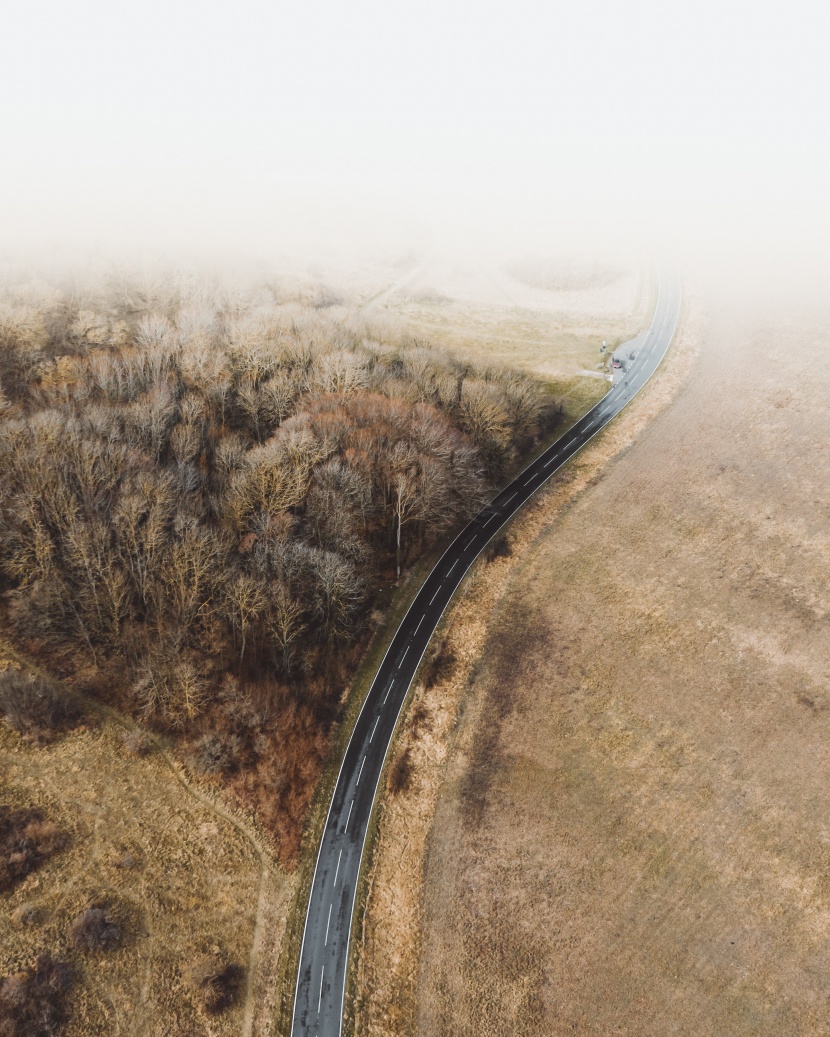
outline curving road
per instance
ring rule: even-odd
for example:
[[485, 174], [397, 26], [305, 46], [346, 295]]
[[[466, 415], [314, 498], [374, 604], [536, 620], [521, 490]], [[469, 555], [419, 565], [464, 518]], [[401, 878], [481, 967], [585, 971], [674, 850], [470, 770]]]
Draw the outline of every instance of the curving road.
[[[292, 1024], [292, 1037], [337, 1037], [341, 1034], [350, 936], [358, 878], [368, 826], [385, 757], [411, 681], [440, 618], [464, 576], [482, 549], [552, 475], [618, 414], [651, 377], [668, 349], [679, 317], [681, 292], [677, 274], [661, 277], [654, 316], [649, 329], [625, 348], [626, 370], [615, 370], [615, 382], [607, 395], [492, 500], [454, 539], [425, 581], [401, 623], [380, 666], [357, 721], [342, 762], [322, 836], [313, 879], [302, 942]], [[637, 353], [632, 362], [628, 357], [634, 347]]]

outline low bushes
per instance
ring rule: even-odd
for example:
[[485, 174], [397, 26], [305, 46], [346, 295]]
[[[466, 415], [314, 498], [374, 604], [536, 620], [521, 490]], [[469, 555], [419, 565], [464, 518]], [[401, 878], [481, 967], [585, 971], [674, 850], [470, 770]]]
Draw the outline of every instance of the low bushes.
[[5, 1037], [59, 1037], [64, 1031], [67, 1020], [66, 998], [73, 981], [72, 968], [68, 963], [47, 953], [40, 956], [31, 968], [3, 977], [0, 981], [0, 1036]]
[[19, 733], [37, 740], [44, 740], [76, 723], [80, 717], [80, 710], [61, 686], [41, 676], [10, 669], [0, 673], [0, 711], [4, 716], [7, 724]]
[[410, 747], [406, 747], [396, 759], [389, 772], [389, 785], [392, 795], [398, 795], [410, 789], [414, 769], [412, 763]]
[[10, 890], [49, 857], [64, 845], [65, 838], [55, 825], [45, 820], [39, 811], [32, 809], [14, 809], [0, 804], [0, 891]]
[[216, 954], [199, 955], [186, 972], [186, 981], [203, 1009], [209, 1014], [214, 1015], [224, 1011], [236, 1000], [244, 970], [240, 966], [226, 961]]
[[93, 904], [82, 912], [70, 925], [68, 934], [71, 945], [77, 950], [85, 952], [94, 952], [112, 949], [118, 945], [120, 938], [120, 932], [105, 906], [101, 904]]

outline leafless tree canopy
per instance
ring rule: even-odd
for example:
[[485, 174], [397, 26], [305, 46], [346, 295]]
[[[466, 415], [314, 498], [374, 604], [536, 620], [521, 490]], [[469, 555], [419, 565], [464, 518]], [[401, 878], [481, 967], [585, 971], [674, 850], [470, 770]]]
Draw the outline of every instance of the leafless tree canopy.
[[[265, 724], [284, 759], [302, 739], [312, 759], [322, 751], [314, 729], [326, 730], [361, 642], [368, 607], [377, 588], [478, 507], [487, 489], [550, 421], [551, 402], [541, 384], [514, 371], [482, 369], [404, 336], [380, 335], [363, 318], [328, 301], [325, 306], [280, 305], [275, 285], [228, 289], [180, 277], [156, 282], [115, 278], [96, 284], [9, 283], [0, 292], [0, 585], [21, 641], [116, 677], [112, 691], [147, 721], [197, 738], [216, 710], [226, 674], [238, 680], [237, 701], [268, 681], [275, 699]], [[245, 772], [226, 744], [202, 743], [197, 754], [206, 769]], [[285, 810], [294, 784], [309, 781], [307, 767], [283, 765], [270, 779]], [[264, 750], [245, 735], [247, 770]], [[300, 800], [289, 809], [302, 816]]]

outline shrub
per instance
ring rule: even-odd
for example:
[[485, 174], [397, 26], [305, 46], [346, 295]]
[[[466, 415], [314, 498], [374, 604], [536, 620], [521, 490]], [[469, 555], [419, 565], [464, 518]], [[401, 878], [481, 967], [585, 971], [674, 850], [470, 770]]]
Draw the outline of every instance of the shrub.
[[31, 968], [7, 976], [0, 980], [0, 1036], [5, 1037], [59, 1037], [64, 1031], [67, 1020], [66, 996], [72, 983], [73, 973], [69, 964], [48, 954], [42, 954]]
[[425, 683], [427, 690], [447, 679], [452, 675], [457, 660], [455, 655], [451, 649], [443, 646], [434, 657], [425, 676]]
[[190, 756], [191, 765], [196, 772], [206, 775], [214, 775], [230, 773], [237, 768], [242, 745], [238, 736], [231, 734], [208, 733], [197, 741]]
[[44, 738], [75, 723], [80, 718], [80, 710], [64, 689], [60, 685], [41, 676], [10, 669], [0, 673], [0, 711], [4, 714], [8, 725], [21, 734], [38, 739]]
[[111, 949], [118, 945], [120, 935], [119, 931], [106, 908], [100, 905], [92, 905], [81, 913], [72, 923], [69, 930], [69, 939], [71, 944], [75, 949], [87, 952], [91, 952]]
[[504, 533], [492, 540], [485, 550], [485, 558], [489, 563], [499, 558], [512, 556], [512, 548], [508, 538]]
[[199, 956], [187, 970], [186, 979], [201, 1005], [210, 1014], [218, 1014], [230, 1006], [236, 998], [244, 970], [238, 965], [224, 961], [220, 956], [213, 954], [205, 954]]
[[147, 756], [151, 749], [151, 743], [145, 734], [137, 729], [128, 729], [123, 732], [121, 736], [122, 743], [127, 752], [131, 755], [140, 758]]
[[0, 805], [0, 890], [9, 890], [64, 845], [64, 837], [54, 824], [44, 820], [40, 812], [32, 809], [14, 809]]
[[410, 788], [414, 770], [411, 757], [411, 750], [408, 746], [397, 758], [390, 769], [389, 780], [390, 791], [394, 796], [406, 791]]
[[430, 719], [428, 711], [423, 703], [418, 703], [413, 710], [407, 721], [407, 726], [413, 739], [417, 740], [420, 736], [423, 730], [429, 730], [430, 726]]

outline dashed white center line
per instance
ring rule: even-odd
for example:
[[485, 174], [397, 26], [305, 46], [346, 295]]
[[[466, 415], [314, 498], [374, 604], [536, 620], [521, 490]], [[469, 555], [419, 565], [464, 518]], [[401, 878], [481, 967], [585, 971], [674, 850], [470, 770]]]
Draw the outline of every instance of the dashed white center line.
[[333, 886], [336, 887], [337, 880], [342, 856], [342, 848], [339, 853], [338, 858], [334, 879]]
[[[395, 681], [391, 680], [389, 685], [385, 696], [381, 705], [385, 705]], [[371, 737], [370, 740], [371, 742]]]
[[552, 457], [546, 462], [545, 463], [543, 467], [546, 468], [548, 467], [556, 461], [556, 457]]
[[435, 592], [429, 603], [431, 605], [434, 601], [441, 589], [441, 585], [440, 584], [438, 588]]
[[347, 831], [348, 825], [353, 807], [354, 799], [352, 799], [344, 828], [344, 833]]
[[402, 666], [407, 654], [408, 654], [409, 649], [409, 645], [407, 645], [403, 655], [399, 664], [399, 670], [401, 666]]
[[470, 538], [470, 539], [465, 546], [463, 550], [465, 551], [469, 549], [470, 545], [471, 546], [475, 539], [475, 534], [474, 536]]
[[364, 767], [366, 759], [366, 756], [364, 755], [356, 782], [355, 787], [359, 784], [360, 779], [362, 775], [362, 771]]
[[504, 501], [502, 502], [504, 506], [505, 505], [510, 501], [517, 495], [517, 491], [515, 491], [511, 496]]
[[321, 971], [321, 978], [320, 991], [318, 1001], [318, 1014], [319, 1014], [321, 1006], [324, 978], [324, 965]]
[[377, 717], [372, 732], [370, 736], [369, 742], [370, 744], [372, 740], [380, 719], [380, 717]]
[[328, 915], [327, 924], [325, 933], [324, 946], [327, 946], [329, 932], [330, 922], [332, 911], [333, 904], [330, 904]]
[[447, 575], [449, 576], [455, 567], [457, 563], [458, 559], [456, 559], [448, 571]]
[[530, 478], [523, 483], [523, 486], [527, 486], [533, 481], [534, 481], [537, 476], [536, 472], [534, 474], [530, 476]]
[[419, 628], [423, 621], [425, 617], [425, 616], [422, 615], [415, 629], [414, 634], [417, 634]]
[[483, 526], [486, 526], [491, 521], [498, 516], [494, 513], [483, 523]]

